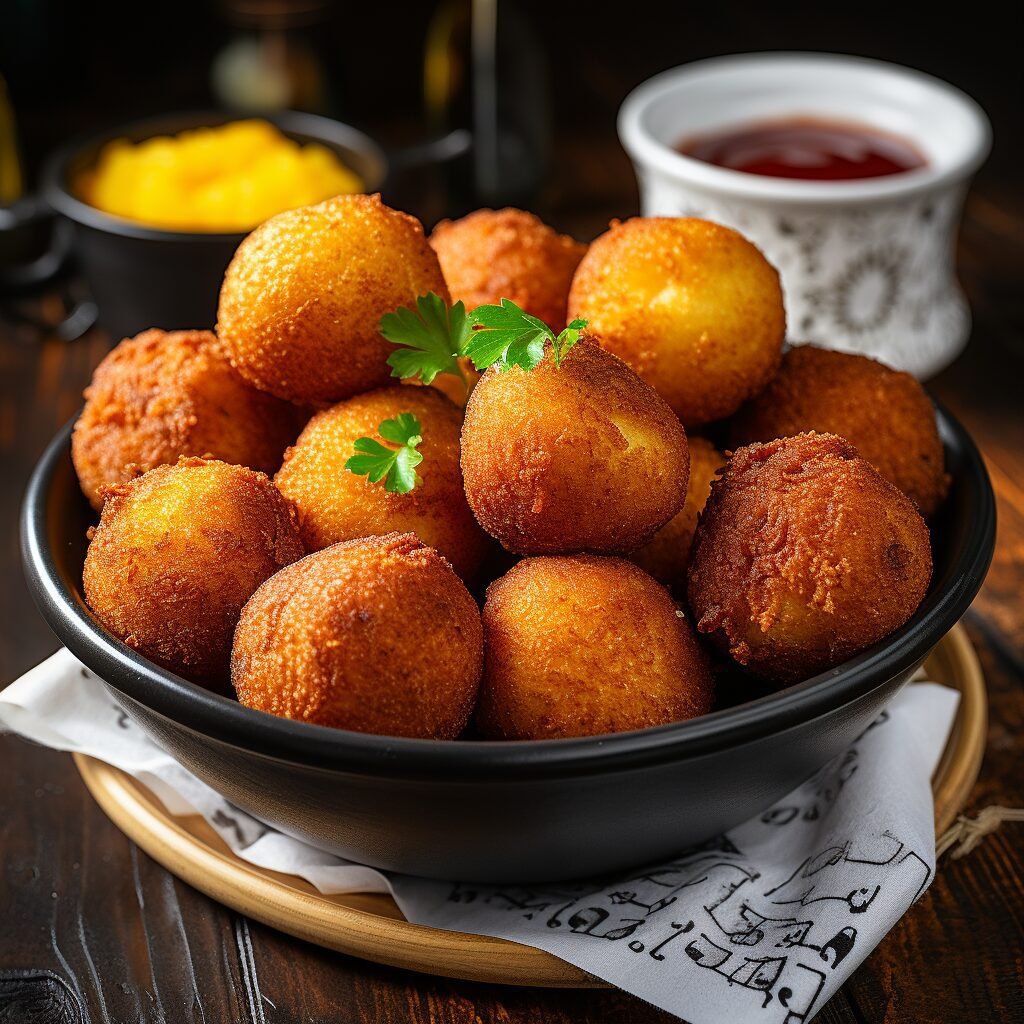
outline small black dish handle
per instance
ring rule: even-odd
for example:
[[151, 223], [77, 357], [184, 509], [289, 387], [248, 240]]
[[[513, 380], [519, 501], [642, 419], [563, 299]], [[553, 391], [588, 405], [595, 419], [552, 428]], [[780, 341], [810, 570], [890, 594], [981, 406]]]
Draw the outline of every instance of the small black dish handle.
[[0, 289], [7, 291], [23, 291], [48, 282], [61, 270], [70, 252], [71, 238], [69, 225], [60, 225], [53, 210], [40, 197], [29, 195], [6, 207], [0, 206], [0, 251], [5, 254], [29, 247], [33, 238], [48, 230], [50, 234], [49, 243], [41, 253], [23, 262], [15, 262], [10, 265], [0, 265]]
[[[3, 257], [0, 267], [0, 295], [22, 294], [44, 286], [58, 277], [67, 264], [71, 254], [73, 241], [73, 227], [38, 196], [29, 195], [6, 207], [0, 207], [0, 253]], [[84, 298], [68, 302], [68, 311], [61, 321], [53, 325], [14, 308], [9, 313], [16, 321], [25, 322], [68, 341], [78, 338], [91, 327], [96, 318], [96, 306], [90, 299]], [[21, 254], [29, 252], [35, 254], [23, 259]], [[39, 242], [45, 234], [45, 245]]]

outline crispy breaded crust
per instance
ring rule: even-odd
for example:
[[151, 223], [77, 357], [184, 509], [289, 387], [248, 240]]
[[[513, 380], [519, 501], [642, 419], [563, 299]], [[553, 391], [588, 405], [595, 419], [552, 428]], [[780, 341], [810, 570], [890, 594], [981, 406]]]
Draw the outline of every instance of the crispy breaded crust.
[[480, 524], [509, 551], [530, 554], [580, 551], [625, 552], [643, 544], [681, 508], [686, 496], [688, 452], [684, 429], [664, 401], [617, 357], [583, 340], [556, 367], [550, 348], [541, 364], [529, 373], [516, 366], [501, 371], [491, 366], [477, 385], [467, 407], [462, 435], [462, 466], [467, 499]]
[[557, 333], [565, 327], [568, 296], [573, 275], [588, 247], [568, 236], [558, 234], [533, 214], [512, 207], [500, 210], [481, 209], [455, 221], [441, 221], [432, 231], [429, 242], [437, 253], [453, 302], [462, 301], [470, 311], [483, 304], [497, 304], [501, 298], [510, 299], [526, 312], [541, 320]]
[[[274, 483], [295, 504], [306, 549], [313, 552], [336, 542], [368, 536], [410, 532], [445, 556], [464, 579], [474, 578], [490, 543], [474, 518], [466, 501], [459, 459], [462, 412], [433, 388], [395, 386], [359, 395], [316, 414], [288, 453]], [[377, 432], [381, 422], [408, 411], [420, 420], [423, 440], [418, 449], [425, 459], [417, 471], [423, 482], [406, 494], [386, 492], [383, 482], [373, 483], [344, 469], [346, 460], [354, 454], [355, 440], [366, 435], [386, 444]]]
[[926, 518], [933, 514], [945, 496], [950, 482], [944, 470], [944, 455], [932, 404], [919, 382], [908, 373], [899, 372], [865, 356], [839, 352], [802, 344], [785, 353], [779, 372], [766, 388], [742, 409], [730, 425], [734, 445], [794, 435], [808, 430], [835, 434], [848, 440], [882, 475], [911, 498]]
[[248, 380], [261, 389], [295, 402], [322, 406], [388, 383], [390, 375], [386, 360], [394, 348], [379, 332], [379, 318], [401, 306], [414, 307], [416, 298], [432, 291], [447, 301], [449, 296], [440, 267], [417, 219], [383, 205], [378, 195], [343, 195], [317, 205], [289, 211], [269, 219], [242, 242], [226, 273], [220, 296], [217, 331], [235, 367]]
[[630, 560], [661, 582], [672, 587], [681, 595], [685, 595], [687, 572], [691, 547], [699, 516], [710, 494], [712, 482], [725, 463], [725, 456], [709, 441], [704, 438], [690, 435], [688, 439], [689, 453], [689, 478], [684, 508], [658, 531], [650, 542], [629, 555]]
[[84, 565], [83, 582], [87, 603], [106, 628], [143, 656], [190, 679], [219, 688], [226, 688], [233, 631], [243, 605], [266, 579], [304, 554], [293, 510], [264, 474], [221, 462], [185, 457], [172, 466], [161, 466], [132, 481], [109, 489], [100, 521], [93, 534]]
[[772, 680], [793, 682], [830, 668], [888, 635], [910, 618], [924, 597], [931, 579], [932, 563], [928, 528], [912, 502], [865, 461], [847, 441], [834, 435], [809, 433], [738, 449], [713, 487], [697, 530], [691, 557], [688, 598], [699, 629], [741, 664]]
[[623, 359], [660, 393], [688, 428], [728, 416], [766, 384], [778, 367], [785, 330], [782, 288], [776, 271], [751, 242], [731, 229], [701, 219], [640, 217], [617, 223], [593, 242], [574, 276], [569, 301], [569, 316], [587, 318], [590, 330], [602, 346]]
[[489, 587], [483, 617], [486, 656], [484, 676], [475, 721], [481, 736], [498, 739], [543, 739], [600, 734], [646, 728], [705, 714], [711, 707], [713, 684], [707, 661], [688, 621], [663, 587], [629, 561], [604, 555], [525, 558]]
[[95, 509], [101, 509], [100, 488], [122, 483], [155, 466], [173, 463], [182, 455], [206, 456], [273, 474], [287, 445], [295, 439], [304, 418], [300, 409], [252, 387], [232, 367], [218, 347], [216, 336], [207, 331], [164, 331], [153, 328], [119, 344], [100, 362], [85, 393], [86, 403], [72, 434], [72, 456], [82, 489]]
[[482, 631], [478, 607], [446, 560], [411, 534], [392, 534], [340, 543], [310, 555], [267, 580], [244, 609], [236, 632], [232, 657], [232, 680], [241, 704], [274, 714], [316, 724], [382, 735], [453, 739], [465, 728], [475, 702], [482, 665]]

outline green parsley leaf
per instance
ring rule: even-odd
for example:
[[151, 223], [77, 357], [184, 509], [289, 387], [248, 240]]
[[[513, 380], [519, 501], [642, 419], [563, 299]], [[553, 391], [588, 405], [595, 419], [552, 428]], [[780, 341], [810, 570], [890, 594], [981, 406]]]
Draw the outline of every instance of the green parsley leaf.
[[465, 351], [479, 371], [496, 364], [501, 371], [515, 364], [528, 371], [534, 369], [543, 359], [545, 342], [551, 341], [556, 365], [560, 365], [565, 353], [577, 343], [581, 330], [587, 326], [587, 320], [576, 320], [556, 336], [552, 330], [540, 320], [528, 314], [509, 299], [502, 298], [499, 305], [485, 305], [477, 307], [469, 316], [469, 320], [477, 329], [471, 333]]
[[543, 358], [544, 343], [554, 335], [543, 322], [527, 314], [511, 300], [502, 297], [499, 305], [483, 305], [476, 308], [468, 319], [479, 329], [474, 331], [466, 347], [466, 353], [472, 360], [477, 370], [482, 370], [494, 363], [502, 370], [516, 364], [527, 370], [533, 370]]
[[465, 379], [456, 357], [464, 353], [471, 331], [463, 302], [459, 301], [449, 308], [439, 296], [432, 292], [416, 299], [416, 312], [404, 306], [382, 317], [379, 326], [380, 333], [393, 344], [403, 346], [390, 355], [387, 362], [392, 368], [392, 376], [404, 379], [419, 376], [423, 383], [429, 385], [439, 373], [449, 373]]
[[514, 364], [531, 371], [543, 360], [546, 342], [551, 342], [555, 362], [559, 367], [566, 353], [576, 344], [588, 321], [576, 319], [557, 335], [542, 321], [528, 314], [508, 298], [501, 298], [498, 305], [482, 305], [467, 315], [463, 301], [448, 307], [439, 296], [432, 292], [417, 298], [415, 311], [404, 306], [380, 319], [380, 331], [387, 340], [402, 347], [390, 355], [387, 361], [392, 368], [392, 376], [404, 379], [419, 376], [423, 384], [429, 384], [442, 372], [459, 377], [468, 388], [468, 383], [459, 363], [459, 357], [469, 357], [479, 372], [496, 363], [500, 371]]
[[560, 366], [562, 358], [578, 342], [581, 332], [588, 326], [588, 321], [583, 319], [574, 319], [552, 342], [556, 365]]
[[365, 475], [374, 484], [384, 479], [385, 491], [403, 494], [407, 493], [422, 482], [415, 469], [423, 460], [423, 455], [416, 449], [422, 441], [421, 424], [412, 413], [402, 412], [397, 418], [384, 420], [377, 429], [381, 437], [398, 445], [398, 448], [387, 447], [375, 439], [363, 436], [354, 442], [355, 454], [346, 461], [345, 469], [358, 475]]

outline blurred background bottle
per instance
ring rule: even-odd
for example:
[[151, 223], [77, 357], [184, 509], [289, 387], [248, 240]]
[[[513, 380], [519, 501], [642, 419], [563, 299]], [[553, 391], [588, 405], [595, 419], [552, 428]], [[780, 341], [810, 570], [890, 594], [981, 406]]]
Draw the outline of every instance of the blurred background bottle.
[[0, 206], [10, 206], [23, 194], [23, 181], [17, 143], [13, 110], [4, 78], [0, 74]]
[[424, 95], [428, 132], [439, 137], [462, 128], [473, 136], [470, 153], [443, 166], [441, 174], [449, 211], [456, 216], [480, 206], [532, 206], [544, 180], [549, 150], [550, 120], [548, 86], [543, 48], [538, 35], [511, 0], [445, 0], [437, 7], [427, 31], [424, 64]]
[[327, 114], [334, 113], [336, 105], [325, 60], [318, 44], [318, 29], [329, 23], [332, 13], [332, 0], [224, 0], [222, 7], [224, 19], [232, 28], [231, 38], [215, 57], [211, 69], [211, 88], [218, 105], [241, 113], [254, 114], [290, 110]]

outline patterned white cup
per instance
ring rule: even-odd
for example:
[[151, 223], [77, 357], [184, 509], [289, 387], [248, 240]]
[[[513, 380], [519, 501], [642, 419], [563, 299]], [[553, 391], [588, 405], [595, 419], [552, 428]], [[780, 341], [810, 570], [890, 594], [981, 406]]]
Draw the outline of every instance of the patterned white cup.
[[[785, 292], [789, 339], [863, 353], [923, 378], [932, 375], [952, 361], [968, 339], [970, 314], [954, 273], [954, 245], [968, 179], [986, 158], [992, 138], [987, 117], [973, 100], [944, 82], [912, 70], [872, 60], [831, 54], [779, 53], [713, 58], [673, 69], [648, 80], [628, 96], [619, 113], [618, 134], [638, 173], [643, 215], [703, 217], [735, 228], [753, 240], [780, 271]], [[674, 147], [683, 140], [712, 131], [792, 116], [805, 116], [866, 124], [911, 141], [927, 159], [924, 167], [892, 176], [838, 182], [772, 178], [725, 169], [681, 155]]]

